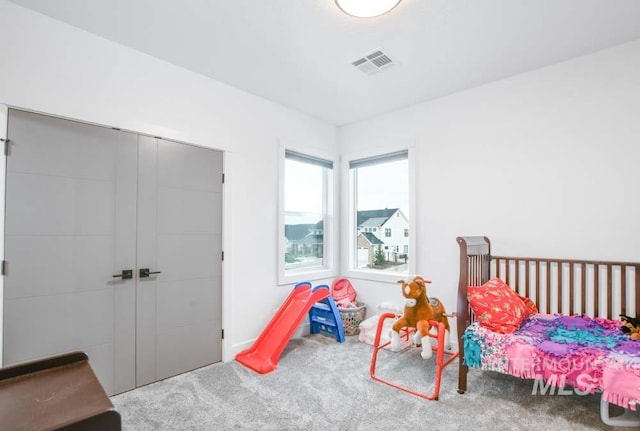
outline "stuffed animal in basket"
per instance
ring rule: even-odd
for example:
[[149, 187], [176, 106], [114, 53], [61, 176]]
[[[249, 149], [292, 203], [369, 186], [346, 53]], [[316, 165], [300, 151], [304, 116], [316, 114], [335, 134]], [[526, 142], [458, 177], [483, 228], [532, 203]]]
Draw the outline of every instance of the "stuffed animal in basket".
[[405, 298], [404, 314], [396, 321], [392, 327], [391, 334], [391, 350], [398, 349], [400, 342], [400, 336], [399, 332], [402, 327], [416, 328], [414, 338], [416, 345], [422, 345], [422, 349], [421, 356], [425, 359], [432, 357], [432, 351], [429, 334], [431, 327], [430, 321], [442, 322], [446, 328], [445, 337], [445, 349], [450, 350], [449, 336], [450, 328], [444, 307], [438, 299], [434, 298], [428, 299], [426, 293], [426, 284], [431, 282], [417, 276], [408, 283], [403, 280], [397, 281], [402, 287], [402, 293]]
[[636, 340], [640, 339], [640, 318], [633, 318], [629, 316], [620, 314], [620, 318], [621, 316], [622, 325], [620, 328], [622, 332], [629, 336], [632, 339]]

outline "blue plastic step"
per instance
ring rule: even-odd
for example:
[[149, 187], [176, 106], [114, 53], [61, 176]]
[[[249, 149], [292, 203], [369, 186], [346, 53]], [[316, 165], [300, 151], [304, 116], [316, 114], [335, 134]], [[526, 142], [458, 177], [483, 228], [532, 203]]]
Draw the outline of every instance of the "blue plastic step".
[[[309, 311], [310, 331], [312, 334], [321, 333], [325, 333], [335, 337], [338, 342], [344, 342], [345, 338], [342, 320], [334, 300], [330, 296], [314, 304]], [[316, 286], [314, 289], [326, 287], [326, 285]]]

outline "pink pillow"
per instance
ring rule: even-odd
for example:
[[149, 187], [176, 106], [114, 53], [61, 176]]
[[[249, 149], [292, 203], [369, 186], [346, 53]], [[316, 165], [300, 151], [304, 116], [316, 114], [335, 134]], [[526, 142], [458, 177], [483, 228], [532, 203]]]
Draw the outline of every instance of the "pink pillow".
[[518, 329], [521, 323], [530, 313], [522, 298], [499, 278], [493, 278], [481, 286], [469, 286], [467, 293], [470, 305], [477, 319], [481, 325], [495, 332], [502, 333], [511, 333]]

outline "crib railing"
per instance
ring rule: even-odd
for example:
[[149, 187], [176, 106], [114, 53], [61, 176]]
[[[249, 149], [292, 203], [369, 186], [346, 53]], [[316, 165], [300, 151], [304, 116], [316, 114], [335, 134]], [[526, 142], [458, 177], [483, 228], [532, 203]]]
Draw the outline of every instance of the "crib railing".
[[620, 314], [634, 315], [640, 308], [640, 296], [636, 293], [640, 286], [640, 268], [638, 263], [607, 261], [491, 256], [491, 276], [499, 277], [520, 294], [532, 299], [541, 313], [587, 314], [595, 317], [618, 318]]
[[460, 355], [458, 392], [465, 393], [467, 380], [467, 368], [464, 364], [464, 346], [462, 336], [466, 328], [475, 320], [467, 298], [467, 286], [482, 285], [492, 277], [499, 277], [520, 294], [533, 300], [541, 313], [584, 314], [594, 317], [602, 317], [618, 320], [620, 314], [634, 316], [640, 313], [640, 263], [635, 262], [605, 261], [566, 259], [491, 256], [490, 240], [486, 237], [457, 237], [460, 250], [460, 272], [458, 290], [457, 325]]

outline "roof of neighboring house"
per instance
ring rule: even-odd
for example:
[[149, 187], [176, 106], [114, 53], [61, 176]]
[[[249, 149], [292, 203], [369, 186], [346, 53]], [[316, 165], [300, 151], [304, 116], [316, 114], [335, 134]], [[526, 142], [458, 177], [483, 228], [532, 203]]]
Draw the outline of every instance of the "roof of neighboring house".
[[388, 219], [388, 217], [374, 217], [372, 218], [366, 219], [366, 220], [358, 226], [362, 227], [378, 227], [384, 224]]
[[309, 234], [310, 229], [314, 228], [315, 224], [298, 224], [296, 225], [285, 225], [285, 237], [290, 241], [294, 241], [299, 240], [303, 238]]
[[390, 209], [383, 209], [373, 210], [357, 211], [357, 225], [362, 226], [364, 222], [370, 219], [383, 219], [383, 221], [375, 226], [380, 226], [394, 214], [400, 209], [397, 208]]
[[[290, 241], [298, 241], [303, 239], [309, 235], [312, 230], [323, 229], [323, 220], [312, 224], [285, 224], [285, 237]], [[322, 238], [322, 235], [319, 236]]]
[[359, 234], [366, 238], [370, 244], [374, 245], [383, 244], [385, 243], [382, 241], [372, 233], [370, 232], [362, 232]]

